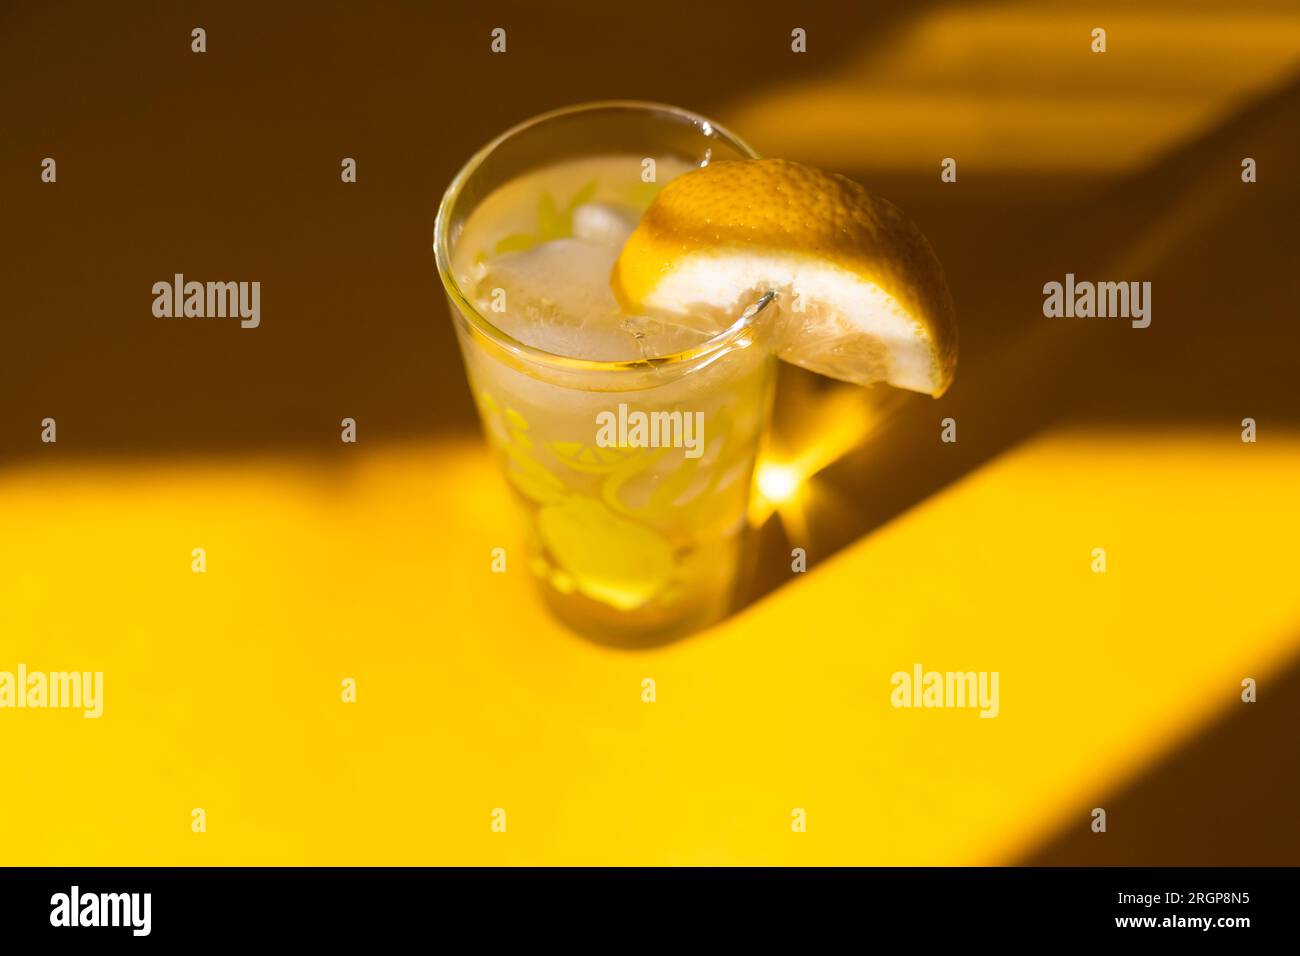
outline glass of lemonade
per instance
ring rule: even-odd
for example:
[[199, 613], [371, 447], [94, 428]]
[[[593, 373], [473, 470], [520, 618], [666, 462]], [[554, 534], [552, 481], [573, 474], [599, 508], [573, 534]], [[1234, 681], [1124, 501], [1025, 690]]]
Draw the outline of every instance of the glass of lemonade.
[[472, 390], [487, 435], [523, 514], [530, 570], [557, 616], [576, 630], [614, 644], [669, 637], [707, 625], [727, 613], [734, 598], [745, 538], [752, 471], [770, 411], [775, 359], [759, 340], [761, 303], [740, 315], [668, 319], [627, 314], [611, 292], [609, 275], [624, 241], [659, 189], [676, 175], [717, 160], [754, 158], [748, 145], [701, 117], [668, 106], [610, 101], [545, 114], [508, 131], [476, 154], [457, 175], [439, 206], [434, 248]]

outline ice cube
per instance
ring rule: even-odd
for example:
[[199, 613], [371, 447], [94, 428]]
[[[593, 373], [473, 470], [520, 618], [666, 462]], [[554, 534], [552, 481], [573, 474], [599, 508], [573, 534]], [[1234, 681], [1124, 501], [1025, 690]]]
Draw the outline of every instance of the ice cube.
[[581, 205], [574, 210], [572, 218], [573, 235], [577, 238], [601, 244], [616, 250], [621, 249], [637, 225], [637, 217], [632, 209], [614, 204], [594, 202]]
[[483, 315], [500, 329], [521, 342], [554, 354], [600, 361], [623, 361], [671, 354], [698, 346], [708, 335], [661, 320], [625, 314], [611, 291], [610, 275], [618, 249], [576, 237], [547, 241], [527, 250], [505, 253], [487, 260], [485, 274], [476, 286], [476, 298]]
[[637, 357], [639, 353], [634, 339], [621, 329], [618, 303], [611, 292], [609, 276], [617, 252], [605, 246], [584, 240], [564, 238], [546, 242], [525, 251], [505, 253], [486, 261], [487, 270], [475, 290], [484, 315], [503, 331], [525, 344], [556, 354], [602, 360], [617, 360]]

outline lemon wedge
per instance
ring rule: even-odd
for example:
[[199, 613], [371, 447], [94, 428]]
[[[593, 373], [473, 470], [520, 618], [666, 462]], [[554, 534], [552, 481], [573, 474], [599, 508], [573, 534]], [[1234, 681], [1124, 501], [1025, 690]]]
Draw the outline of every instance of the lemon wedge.
[[956, 365], [957, 339], [952, 302], [940, 264], [925, 237], [898, 208], [847, 179], [784, 159], [720, 161], [689, 171], [667, 184], [643, 215], [614, 266], [610, 285], [624, 308], [633, 314], [734, 317], [766, 291], [778, 292], [776, 318], [766, 320], [773, 350], [783, 359], [825, 375], [862, 385], [882, 382], [939, 397], [951, 383]]

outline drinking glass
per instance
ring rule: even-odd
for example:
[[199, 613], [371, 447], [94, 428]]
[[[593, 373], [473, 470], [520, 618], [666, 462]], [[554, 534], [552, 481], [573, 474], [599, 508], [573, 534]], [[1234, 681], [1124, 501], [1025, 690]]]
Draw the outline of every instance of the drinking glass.
[[[498, 137], [469, 160], [448, 188], [437, 214], [434, 248], [470, 384], [486, 434], [522, 513], [527, 549], [526, 564], [551, 608], [570, 628], [616, 645], [679, 635], [715, 622], [731, 608], [740, 575], [754, 462], [769, 419], [776, 362], [762, 343], [758, 304], [700, 345], [668, 355], [615, 362], [548, 352], [517, 340], [493, 323], [491, 310], [481, 309], [452, 267], [468, 216], [495, 190], [531, 172], [568, 161], [605, 156], [675, 158], [692, 167], [724, 159], [753, 158], [755, 153], [735, 136], [704, 118], [676, 108], [646, 103], [608, 102], [571, 107], [534, 118]], [[602, 412], [605, 420], [634, 420], [639, 412], [660, 423], [690, 420], [702, 423], [702, 441], [692, 448], [598, 441]]]

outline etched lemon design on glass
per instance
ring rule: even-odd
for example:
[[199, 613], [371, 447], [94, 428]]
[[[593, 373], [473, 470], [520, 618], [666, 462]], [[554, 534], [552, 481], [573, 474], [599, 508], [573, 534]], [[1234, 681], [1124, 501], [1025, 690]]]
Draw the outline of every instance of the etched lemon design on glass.
[[[735, 531], [738, 509], [743, 507], [749, 461], [743, 457], [723, 468], [732, 434], [724, 409], [714, 416], [717, 427], [701, 457], [691, 458], [671, 448], [602, 447], [577, 440], [538, 440], [527, 418], [513, 407], [502, 407], [489, 391], [481, 391], [476, 394], [486, 430], [505, 460], [506, 475], [514, 488], [534, 509], [535, 553], [530, 564], [535, 574], [562, 594], [578, 594], [621, 611], [677, 602], [694, 583], [715, 578], [704, 567], [720, 556], [700, 547], [699, 531], [710, 530], [719, 516]], [[729, 494], [736, 505], [720, 508], [716, 494]]]

